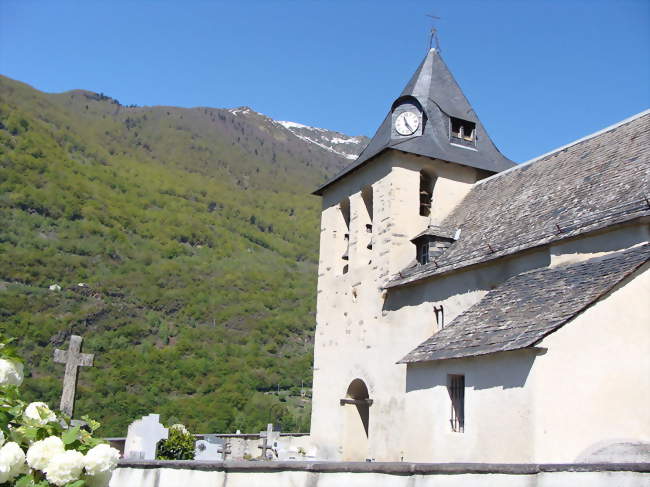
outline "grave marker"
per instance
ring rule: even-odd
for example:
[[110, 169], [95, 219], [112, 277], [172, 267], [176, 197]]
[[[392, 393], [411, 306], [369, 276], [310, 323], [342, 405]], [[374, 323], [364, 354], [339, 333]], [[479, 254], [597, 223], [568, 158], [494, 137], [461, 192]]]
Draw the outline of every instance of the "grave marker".
[[195, 443], [195, 460], [203, 460], [207, 461], [216, 460], [225, 460], [228, 453], [230, 453], [229, 444], [225, 439], [210, 435], [206, 435], [203, 440], [197, 440]]
[[[273, 448], [278, 445], [276, 441], [279, 436], [279, 432], [274, 433], [273, 428], [273, 424], [269, 423], [267, 426], [267, 432], [260, 432], [260, 438], [262, 438], [262, 445], [258, 446], [258, 448], [262, 449], [262, 456], [264, 460], [272, 460], [275, 453], [276, 458], [278, 454], [276, 448]], [[271, 452], [271, 458], [267, 457], [267, 452], [269, 449]]]
[[129, 425], [124, 450], [124, 458], [150, 460], [154, 460], [156, 456], [156, 448], [159, 441], [168, 438], [168, 429], [163, 426], [159, 420], [159, 414], [151, 414], [133, 422]]
[[60, 405], [60, 411], [72, 418], [74, 410], [75, 395], [78, 376], [78, 367], [85, 366], [92, 367], [94, 355], [90, 354], [81, 353], [82, 337], [73, 334], [70, 338], [69, 348], [67, 351], [55, 349], [54, 354], [54, 362], [66, 364], [63, 387]]

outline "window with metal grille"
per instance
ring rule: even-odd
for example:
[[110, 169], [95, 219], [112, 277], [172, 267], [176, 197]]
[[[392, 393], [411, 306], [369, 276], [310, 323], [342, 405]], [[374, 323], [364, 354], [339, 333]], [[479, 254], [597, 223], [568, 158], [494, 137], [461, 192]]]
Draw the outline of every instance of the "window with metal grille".
[[464, 375], [448, 375], [448, 390], [451, 402], [451, 416], [450, 420], [452, 431], [457, 432], [464, 432], [464, 402], [465, 380]]

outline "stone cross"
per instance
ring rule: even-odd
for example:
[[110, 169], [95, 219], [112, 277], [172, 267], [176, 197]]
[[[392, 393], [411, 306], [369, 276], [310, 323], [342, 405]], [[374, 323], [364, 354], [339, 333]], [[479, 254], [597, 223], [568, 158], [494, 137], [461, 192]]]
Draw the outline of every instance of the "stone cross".
[[268, 423], [266, 432], [260, 432], [260, 436], [263, 440], [262, 445], [257, 447], [262, 449], [262, 455], [263, 459], [268, 460], [267, 454], [267, 450], [269, 450], [273, 453], [278, 453], [274, 449], [271, 441], [273, 432], [273, 423]]
[[232, 452], [230, 448], [230, 442], [225, 441], [218, 450], [222, 455], [222, 460], [226, 462], [227, 455], [231, 454]]
[[63, 387], [60, 405], [61, 412], [72, 418], [74, 408], [75, 394], [77, 382], [78, 367], [83, 366], [92, 366], [94, 355], [81, 353], [82, 337], [73, 334], [70, 338], [69, 348], [67, 351], [55, 349], [54, 354], [54, 362], [66, 364]]

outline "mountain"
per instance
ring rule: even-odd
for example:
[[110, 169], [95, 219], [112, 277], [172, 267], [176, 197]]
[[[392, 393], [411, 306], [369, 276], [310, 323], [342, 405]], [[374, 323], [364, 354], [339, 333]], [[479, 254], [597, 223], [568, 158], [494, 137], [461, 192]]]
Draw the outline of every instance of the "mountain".
[[[276, 121], [272, 119], [254, 111], [248, 107], [239, 107], [238, 108], [227, 110], [234, 115], [245, 118], [254, 119], [270, 124], [280, 125], [302, 140], [308, 142], [328, 151], [337, 156], [350, 160], [355, 160], [370, 140], [364, 136], [349, 136], [342, 133], [321, 128], [313, 127], [290, 121]], [[335, 172], [345, 167], [348, 163], [343, 163]]]
[[65, 347], [70, 333], [84, 336], [84, 350], [96, 354], [94, 367], [81, 369], [75, 416], [88, 414], [102, 421], [104, 436], [123, 435], [132, 419], [157, 411], [167, 423], [183, 422], [196, 432], [258, 431], [271, 421], [282, 424], [283, 430], [308, 429], [309, 402], [300, 395], [301, 383], [310, 388], [320, 201], [308, 193], [343, 167], [362, 149], [368, 139], [271, 119], [248, 108], [233, 109], [124, 106], [107, 95], [80, 90], [48, 95], [7, 77], [0, 77], [0, 331], [15, 338], [26, 359], [27, 376], [24, 387], [27, 397], [58, 405], [64, 366], [52, 362], [53, 349]]

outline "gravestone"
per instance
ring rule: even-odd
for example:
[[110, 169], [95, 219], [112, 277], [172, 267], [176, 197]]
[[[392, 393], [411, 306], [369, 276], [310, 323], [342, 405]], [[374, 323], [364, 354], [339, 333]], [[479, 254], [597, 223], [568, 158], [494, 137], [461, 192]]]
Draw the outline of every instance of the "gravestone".
[[206, 435], [204, 439], [195, 441], [195, 460], [212, 461], [216, 461], [225, 460], [226, 456], [229, 452], [228, 446], [225, 439], [210, 435]]
[[269, 423], [267, 426], [267, 430], [263, 432], [260, 432], [260, 437], [262, 441], [262, 445], [258, 446], [258, 448], [262, 449], [262, 458], [265, 460], [272, 460], [278, 456], [277, 448], [278, 442], [280, 435], [280, 431], [273, 431], [273, 424]]
[[83, 366], [92, 366], [94, 355], [90, 354], [81, 353], [82, 337], [73, 334], [70, 338], [69, 348], [67, 351], [55, 349], [54, 354], [54, 362], [66, 364], [64, 376], [64, 382], [60, 405], [60, 411], [71, 418], [73, 417], [75, 396], [78, 374], [78, 367]]
[[168, 430], [159, 422], [159, 414], [151, 414], [135, 421], [129, 425], [124, 450], [124, 459], [131, 459], [154, 460], [156, 456], [156, 448], [159, 441], [168, 438]]

